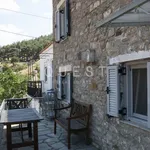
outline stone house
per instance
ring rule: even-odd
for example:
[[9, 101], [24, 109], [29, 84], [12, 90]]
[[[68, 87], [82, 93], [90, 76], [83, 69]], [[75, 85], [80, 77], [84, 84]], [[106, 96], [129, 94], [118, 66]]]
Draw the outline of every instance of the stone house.
[[58, 98], [63, 100], [63, 104], [71, 103], [73, 99], [87, 103], [91, 103], [93, 110], [90, 122], [91, 126], [90, 134], [94, 145], [104, 150], [109, 150], [113, 149], [120, 150], [150, 150], [150, 103], [150, 52], [150, 44], [149, 40], [150, 36], [150, 23], [149, 19], [150, 7], [150, 2], [147, 0], [69, 0], [53, 0], [54, 22], [55, 41], [53, 46], [54, 50], [54, 70], [55, 88], [57, 85], [58, 91]]

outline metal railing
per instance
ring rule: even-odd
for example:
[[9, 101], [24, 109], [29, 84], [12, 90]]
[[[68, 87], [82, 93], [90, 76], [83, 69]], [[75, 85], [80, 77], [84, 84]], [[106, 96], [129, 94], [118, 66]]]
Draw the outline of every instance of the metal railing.
[[42, 81], [28, 81], [27, 88], [27, 94], [32, 97], [42, 97]]

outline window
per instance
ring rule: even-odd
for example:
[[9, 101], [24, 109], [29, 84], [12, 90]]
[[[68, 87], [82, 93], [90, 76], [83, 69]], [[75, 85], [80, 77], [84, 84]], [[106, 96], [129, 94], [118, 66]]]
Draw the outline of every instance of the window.
[[63, 74], [65, 73], [60, 73], [59, 75], [58, 73], [57, 82], [57, 98], [65, 101], [68, 103], [71, 103], [72, 95], [73, 89], [72, 91], [73, 87], [72, 89], [73, 84], [72, 79], [72, 73], [66, 73], [66, 75]]
[[69, 37], [70, 33], [70, 15], [69, 4], [69, 0], [61, 0], [59, 4], [57, 6], [57, 10], [55, 16], [56, 21], [54, 22], [56, 22], [55, 27], [55, 41], [58, 42], [59, 42], [67, 38], [68, 35]]
[[135, 69], [132, 69], [132, 80], [131, 87], [132, 85], [131, 91], [132, 89], [132, 93], [131, 96], [132, 94], [131, 100], [132, 98], [132, 107], [133, 105], [132, 110], [133, 116], [141, 119], [146, 119], [147, 117], [147, 68], [139, 68]]
[[139, 123], [145, 126], [147, 125], [148, 121], [148, 100], [149, 102], [148, 93], [148, 77], [149, 79], [148, 72], [147, 63], [143, 63], [145, 64], [127, 65], [127, 71], [126, 80], [127, 85], [125, 88], [125, 89], [127, 92], [125, 94], [128, 99], [124, 99], [125, 102], [126, 100], [128, 105], [126, 106], [127, 110], [127, 119], [133, 121], [131, 122], [140, 124]]
[[67, 91], [67, 77], [65, 76], [63, 77], [62, 78], [62, 98], [65, 99], [66, 99]]
[[48, 76], [47, 72], [48, 74], [47, 67], [45, 67], [44, 71], [45, 69], [45, 82], [47, 82], [47, 74]]
[[141, 124], [150, 128], [150, 63], [149, 62], [140, 64], [135, 65], [125, 64], [124, 65], [126, 69], [126, 73], [121, 75], [120, 71], [120, 67], [121, 63], [118, 67], [117, 65], [109, 66], [107, 68], [107, 113], [109, 116], [118, 117], [122, 115], [126, 116], [124, 118], [140, 125], [142, 125]]

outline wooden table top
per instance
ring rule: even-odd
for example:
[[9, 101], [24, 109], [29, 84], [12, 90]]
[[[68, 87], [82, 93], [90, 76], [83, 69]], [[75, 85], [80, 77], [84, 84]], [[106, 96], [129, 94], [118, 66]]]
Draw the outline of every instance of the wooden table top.
[[27, 108], [23, 109], [19, 109], [7, 110], [3, 110], [1, 116], [0, 120], [0, 124], [10, 124], [25, 123], [37, 121], [43, 120], [43, 119], [35, 109], [31, 108]]

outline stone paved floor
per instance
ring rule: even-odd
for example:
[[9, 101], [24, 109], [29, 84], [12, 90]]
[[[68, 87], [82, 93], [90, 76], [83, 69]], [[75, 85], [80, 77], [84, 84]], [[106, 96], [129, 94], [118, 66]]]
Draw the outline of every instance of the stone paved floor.
[[[44, 120], [40, 123], [39, 124], [39, 150], [67, 150], [67, 141], [66, 143], [67, 137], [66, 133], [62, 128], [58, 127], [57, 129], [57, 133], [55, 136], [53, 133], [53, 121], [48, 121]], [[90, 145], [85, 145], [85, 140], [84, 135], [72, 135], [71, 138], [71, 150], [97, 150], [94, 146]], [[6, 139], [4, 138], [5, 132], [0, 137], [0, 150], [7, 150], [6, 147]], [[19, 133], [13, 133], [13, 142], [20, 142]], [[24, 148], [14, 149], [15, 150], [33, 150], [33, 147], [28, 147]], [[27, 133], [24, 132], [25, 137], [27, 137]], [[1, 132], [1, 128], [0, 130]]]

